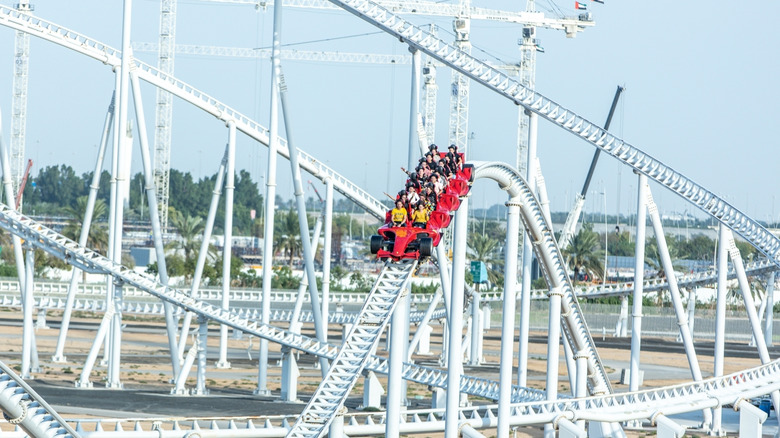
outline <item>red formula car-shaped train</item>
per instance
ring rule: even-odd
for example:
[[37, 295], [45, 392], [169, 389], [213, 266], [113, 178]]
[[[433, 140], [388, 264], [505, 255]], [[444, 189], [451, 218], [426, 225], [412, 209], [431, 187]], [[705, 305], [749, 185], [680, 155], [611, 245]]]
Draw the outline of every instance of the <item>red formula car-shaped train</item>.
[[396, 261], [403, 259], [423, 259], [432, 255], [434, 249], [440, 242], [443, 229], [449, 225], [452, 215], [460, 205], [460, 198], [468, 194], [473, 178], [473, 166], [464, 164], [464, 157], [453, 144], [449, 148], [449, 152], [438, 152], [436, 145], [431, 145], [428, 152], [421, 160], [414, 173], [408, 171], [409, 178], [406, 182], [406, 189], [399, 192], [395, 199], [395, 208], [387, 212], [385, 223], [370, 240], [370, 252], [383, 260], [390, 258]]

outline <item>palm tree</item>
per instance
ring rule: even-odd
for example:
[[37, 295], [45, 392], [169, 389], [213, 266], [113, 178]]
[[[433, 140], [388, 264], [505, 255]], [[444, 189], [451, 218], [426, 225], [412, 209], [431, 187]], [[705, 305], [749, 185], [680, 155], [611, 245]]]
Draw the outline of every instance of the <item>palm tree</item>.
[[[100, 199], [96, 199], [93, 211], [92, 220], [87, 240], [87, 246], [100, 253], [105, 254], [108, 247], [108, 238], [107, 223], [98, 221], [107, 215], [108, 207], [104, 200]], [[69, 206], [64, 208], [64, 214], [70, 217], [69, 222], [63, 230], [63, 235], [74, 240], [78, 240], [80, 236], [84, 214], [85, 214], [88, 200], [88, 196], [82, 196], [76, 199], [76, 207]]]
[[472, 260], [484, 262], [487, 267], [488, 279], [492, 284], [497, 284], [501, 281], [502, 277], [499, 270], [494, 267], [503, 266], [504, 262], [501, 258], [494, 257], [499, 244], [498, 240], [480, 233], [472, 233], [467, 243], [468, 250], [471, 256]]
[[300, 231], [297, 214], [291, 207], [287, 212], [278, 215], [274, 225], [275, 229], [275, 234], [274, 243], [275, 247], [285, 255], [289, 257], [289, 265], [292, 269], [294, 257], [302, 252], [302, 243], [300, 237]]
[[603, 259], [603, 252], [600, 248], [600, 239], [597, 233], [592, 230], [592, 224], [585, 224], [578, 234], [574, 236], [569, 247], [563, 251], [567, 264], [572, 267], [574, 274], [574, 282], [578, 280], [580, 271], [588, 272], [602, 277], [604, 272]]
[[177, 231], [182, 240], [173, 241], [173, 248], [183, 248], [185, 260], [189, 259], [191, 254], [199, 249], [201, 244], [201, 234], [204, 228], [203, 219], [200, 217], [194, 217], [188, 214], [186, 216], [180, 212], [173, 210], [170, 216], [171, 224]]

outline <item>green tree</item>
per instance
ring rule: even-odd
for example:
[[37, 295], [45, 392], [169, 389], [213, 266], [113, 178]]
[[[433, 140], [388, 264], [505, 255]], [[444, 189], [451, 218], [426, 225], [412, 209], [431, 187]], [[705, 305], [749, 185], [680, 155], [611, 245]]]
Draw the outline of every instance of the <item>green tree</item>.
[[204, 228], [203, 219], [200, 217], [194, 217], [188, 214], [184, 214], [172, 209], [169, 218], [171, 225], [175, 228], [181, 239], [172, 242], [173, 248], [179, 248], [183, 250], [185, 259], [189, 260], [192, 254], [198, 251], [202, 242], [201, 235]]
[[292, 270], [294, 257], [300, 254], [302, 250], [302, 243], [300, 237], [300, 230], [297, 212], [291, 208], [287, 211], [278, 213], [275, 218], [274, 225], [275, 230], [274, 243], [275, 248], [289, 259], [289, 266]]
[[503, 279], [499, 267], [503, 266], [504, 262], [500, 254], [496, 254], [499, 247], [499, 240], [480, 233], [471, 233], [467, 243], [468, 251], [472, 260], [482, 262], [486, 264], [488, 276], [488, 280], [493, 284], [500, 284]]
[[589, 223], [585, 223], [579, 233], [574, 236], [569, 247], [563, 251], [567, 264], [571, 267], [574, 272], [574, 279], [576, 283], [579, 278], [579, 274], [583, 271], [592, 275], [603, 276], [604, 272], [603, 259], [603, 252], [600, 248], [600, 240], [598, 234], [592, 230], [593, 225]]
[[[87, 246], [100, 253], [105, 255], [108, 247], [108, 230], [107, 223], [102, 221], [107, 215], [108, 211], [108, 207], [103, 199], [96, 199], [87, 241]], [[88, 201], [88, 196], [82, 196], [76, 199], [75, 207], [71, 206], [64, 207], [64, 214], [70, 218], [62, 233], [67, 237], [75, 241], [79, 239], [81, 234], [83, 218], [85, 214]]]

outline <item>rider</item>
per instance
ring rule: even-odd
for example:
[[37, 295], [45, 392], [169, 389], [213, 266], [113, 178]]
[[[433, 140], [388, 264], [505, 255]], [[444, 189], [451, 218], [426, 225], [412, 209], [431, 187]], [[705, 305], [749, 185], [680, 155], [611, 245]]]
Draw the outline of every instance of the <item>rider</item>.
[[396, 206], [391, 212], [391, 220], [394, 227], [398, 227], [406, 225], [408, 212], [402, 200], [396, 201]]
[[421, 228], [425, 228], [427, 221], [428, 223], [429, 216], [428, 211], [423, 203], [421, 202], [417, 205], [417, 209], [413, 211], [411, 216], [412, 220], [413, 227]]

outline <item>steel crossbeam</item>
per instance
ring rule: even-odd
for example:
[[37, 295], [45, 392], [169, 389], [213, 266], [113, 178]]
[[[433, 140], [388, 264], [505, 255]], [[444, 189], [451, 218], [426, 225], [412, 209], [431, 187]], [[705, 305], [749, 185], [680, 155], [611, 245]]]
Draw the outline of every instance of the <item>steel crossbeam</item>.
[[342, 8], [446, 65], [575, 135], [672, 191], [729, 227], [758, 249], [780, 267], [780, 240], [760, 224], [708, 190], [644, 152], [541, 94], [530, 89], [508, 75], [475, 58], [438, 38], [371, 0], [328, 0]]
[[42, 398], [5, 364], [0, 361], [0, 409], [9, 423], [20, 426], [32, 438], [78, 438], [79, 436]]
[[[314, 355], [332, 360], [336, 358], [337, 348], [330, 344], [320, 342], [299, 334], [292, 333], [272, 326], [249, 320], [235, 313], [193, 298], [186, 292], [162, 285], [149, 277], [117, 264], [101, 255], [83, 247], [0, 203], [0, 228], [19, 236], [45, 251], [75, 266], [82, 266], [92, 272], [106, 274], [127, 285], [133, 286], [183, 309], [211, 319], [216, 322], [269, 341]], [[427, 385], [438, 387], [446, 387], [447, 372], [406, 363], [404, 367], [403, 374], [404, 379]], [[493, 399], [498, 399], [498, 382], [471, 376], [463, 376], [460, 382], [461, 392], [472, 395]], [[544, 398], [544, 392], [536, 389], [512, 386], [513, 401], [532, 400], [540, 400]], [[371, 355], [367, 360], [365, 368], [378, 373], [387, 374], [388, 364], [386, 359]]]
[[409, 283], [418, 260], [403, 260], [399, 262], [387, 261], [367, 298], [354, 326], [350, 330], [336, 358], [331, 365], [325, 377], [298, 418], [287, 436], [296, 438], [319, 437], [325, 434], [329, 425], [332, 421], [360, 376], [368, 357], [388, 323], [400, 297], [409, 293]]

